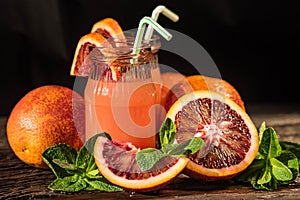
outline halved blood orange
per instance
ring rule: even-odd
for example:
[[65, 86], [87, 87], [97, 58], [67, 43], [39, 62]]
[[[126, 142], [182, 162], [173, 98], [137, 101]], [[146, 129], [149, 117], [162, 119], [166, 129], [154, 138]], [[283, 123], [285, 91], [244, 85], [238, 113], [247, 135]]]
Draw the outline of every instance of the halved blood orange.
[[[92, 33], [95, 32], [100, 34], [104, 36], [106, 39], [113, 38], [113, 40], [118, 41], [117, 45], [118, 44], [120, 44], [120, 42], [125, 42], [126, 40], [125, 36], [121, 27], [117, 21], [115, 19], [111, 18], [106, 18], [99, 21], [94, 24], [91, 31]], [[114, 43], [111, 44], [114, 46]]]
[[256, 128], [248, 114], [232, 100], [218, 93], [205, 90], [200, 90], [192, 92], [181, 97], [175, 102], [168, 112], [166, 116], [173, 120], [176, 126], [177, 131], [176, 136], [176, 141], [180, 143], [193, 137], [200, 137], [205, 141], [205, 145], [196, 153], [190, 156], [190, 160], [183, 172], [193, 178], [205, 181], [210, 181], [225, 180], [234, 177], [246, 169], [254, 159], [258, 151], [259, 144], [258, 133]]
[[111, 44], [107, 41], [105, 37], [98, 33], [90, 33], [81, 37], [77, 45], [72, 64], [70, 72], [71, 77], [72, 76], [88, 76], [90, 72], [91, 64], [89, 58], [88, 60], [88, 56], [92, 50], [95, 55], [96, 51], [101, 57], [102, 54], [100, 50], [95, 47], [111, 47]]
[[185, 167], [189, 160], [187, 157], [177, 158], [168, 156], [161, 159], [148, 171], [142, 171], [137, 163], [136, 158], [136, 153], [140, 150], [130, 143], [121, 143], [110, 140], [105, 137], [99, 136], [95, 142], [94, 151], [94, 155], [96, 164], [101, 174], [106, 178], [112, 183], [117, 185], [123, 188], [128, 191], [146, 192], [155, 190], [161, 188], [177, 177], [182, 171]]

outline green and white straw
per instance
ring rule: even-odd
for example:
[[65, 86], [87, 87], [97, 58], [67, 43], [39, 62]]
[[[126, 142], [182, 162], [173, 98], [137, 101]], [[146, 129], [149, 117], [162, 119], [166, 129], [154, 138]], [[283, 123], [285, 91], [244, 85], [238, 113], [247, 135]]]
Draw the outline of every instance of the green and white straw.
[[[156, 7], [152, 12], [151, 18], [155, 21], [157, 21], [160, 14], [160, 13], [162, 14], [174, 22], [177, 22], [179, 20], [179, 16], [164, 6], [162, 5], [160, 5]], [[148, 26], [145, 34], [144, 38], [146, 41], [151, 39], [153, 33], [153, 29], [152, 26]]]
[[138, 54], [139, 52], [139, 48], [141, 44], [142, 41], [145, 28], [145, 27], [147, 24], [153, 28], [154, 29], [167, 40], [171, 40], [172, 36], [169, 32], [160, 25], [154, 20], [150, 17], [145, 16], [140, 20], [139, 25], [134, 43], [133, 50], [133, 54]]

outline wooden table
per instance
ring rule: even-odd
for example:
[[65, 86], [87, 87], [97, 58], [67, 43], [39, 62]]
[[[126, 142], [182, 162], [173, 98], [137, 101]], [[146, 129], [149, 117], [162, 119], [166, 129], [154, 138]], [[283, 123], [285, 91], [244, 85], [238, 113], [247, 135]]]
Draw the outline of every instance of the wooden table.
[[[137, 193], [132, 195], [126, 192], [108, 193], [97, 191], [85, 191], [70, 194], [50, 191], [47, 187], [55, 178], [51, 171], [34, 168], [27, 165], [22, 162], [14, 155], [9, 146], [7, 141], [5, 129], [7, 117], [0, 117], [0, 199], [92, 199], [185, 199], [220, 199], [224, 200], [231, 199], [300, 199], [300, 176], [291, 185], [284, 187], [280, 187], [275, 191], [262, 191], [256, 190], [249, 186], [241, 185], [237, 185], [230, 181], [218, 183], [200, 184], [184, 175], [181, 175], [168, 185], [159, 191], [154, 193], [146, 193], [148, 194]], [[275, 129], [281, 140], [291, 141], [300, 143], [300, 105], [277, 106], [275, 105], [257, 105], [247, 107], [247, 111], [257, 127], [264, 121]]]

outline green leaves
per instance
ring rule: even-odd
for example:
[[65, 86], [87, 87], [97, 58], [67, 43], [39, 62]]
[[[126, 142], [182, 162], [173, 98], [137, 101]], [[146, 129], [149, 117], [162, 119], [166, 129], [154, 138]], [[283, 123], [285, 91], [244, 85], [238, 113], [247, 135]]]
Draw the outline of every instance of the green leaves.
[[160, 129], [159, 136], [160, 140], [160, 144], [162, 147], [168, 144], [170, 144], [174, 143], [176, 136], [176, 127], [172, 120], [169, 118], [167, 118], [162, 125]]
[[68, 192], [77, 192], [84, 189], [87, 185], [87, 184], [82, 178], [81, 180], [78, 174], [74, 174], [73, 176], [67, 176], [62, 178], [58, 178], [49, 185], [48, 187], [53, 190], [56, 190]]
[[272, 173], [276, 179], [276, 180], [281, 181], [287, 181], [292, 180], [293, 176], [293, 175], [291, 171], [288, 167], [281, 162], [275, 158], [271, 158], [270, 161], [270, 163], [272, 167]]
[[[109, 134], [105, 133], [101, 133], [96, 135], [88, 140], [78, 152], [73, 148], [66, 144], [58, 144], [45, 150], [42, 155], [44, 161], [49, 167], [57, 178], [48, 187], [52, 190], [70, 192], [77, 192], [83, 190], [97, 190], [109, 192], [123, 191], [123, 189], [111, 183], [104, 177], [100, 173], [95, 163], [93, 153], [94, 145], [97, 137], [101, 135], [110, 138]], [[289, 184], [299, 176], [300, 144], [289, 142], [279, 141], [275, 130], [271, 127], [267, 127], [264, 121], [259, 129], [259, 150], [254, 160], [251, 164], [243, 173], [236, 177], [236, 180], [249, 183], [256, 189], [269, 190], [277, 189], [278, 185], [285, 185]], [[193, 138], [180, 144], [176, 144], [176, 127], [172, 120], [167, 118], [161, 127], [159, 135], [161, 149], [151, 148], [141, 149], [136, 155], [136, 160], [142, 171], [150, 170], [161, 159], [167, 156], [178, 157], [186, 157], [197, 152], [203, 147], [204, 143], [202, 139], [198, 138]]]
[[[299, 171], [299, 164], [297, 156], [291, 151], [281, 149], [289, 149], [298, 150], [299, 145], [292, 143], [281, 143], [279, 141], [275, 130], [271, 127], [267, 128], [264, 121], [259, 129], [259, 150], [254, 161], [251, 164], [242, 174], [237, 177], [237, 181], [250, 182], [254, 188], [259, 189], [268, 190], [272, 190], [276, 189], [278, 185], [285, 185], [290, 183], [297, 178]], [[283, 144], [284, 148], [281, 147], [281, 144]]]
[[42, 155], [44, 161], [49, 167], [55, 175], [57, 177], [63, 177], [68, 176], [72, 173], [69, 173], [69, 171], [63, 168], [62, 168], [58, 165], [52, 160], [59, 160], [63, 162], [70, 163], [74, 163], [76, 159], [77, 153], [77, 152], [75, 149], [68, 145], [64, 144], [58, 144], [45, 150]]
[[271, 171], [271, 167], [269, 165], [265, 165], [267, 166], [263, 168], [263, 172], [259, 178], [258, 177], [257, 184], [258, 184], [262, 185], [267, 183], [271, 181], [272, 177]]
[[54, 146], [50, 147], [43, 152], [42, 156], [44, 161], [49, 167], [55, 175], [56, 179], [48, 187], [52, 190], [58, 191], [73, 192], [77, 192], [81, 190], [99, 190], [109, 192], [122, 191], [122, 189], [112, 184], [105, 179], [100, 173], [95, 163], [93, 153], [94, 145], [97, 137], [101, 135], [110, 138], [107, 133], [102, 133], [94, 136], [88, 140], [85, 144], [78, 152], [73, 148], [66, 144], [58, 144]]
[[[277, 157], [281, 154], [281, 150], [282, 150], [277, 137], [276, 131], [271, 127], [269, 128], [263, 128], [265, 129], [260, 128], [260, 133], [259, 131], [260, 139], [259, 153], [263, 158], [267, 158]], [[265, 126], [264, 124], [263, 127]]]
[[159, 135], [161, 148], [162, 149], [148, 148], [141, 150], [137, 153], [136, 158], [138, 164], [142, 171], [146, 171], [151, 169], [160, 159], [166, 156], [181, 157], [186, 156], [186, 157], [197, 152], [204, 144], [203, 140], [199, 138], [193, 138], [184, 142], [180, 144], [175, 144], [176, 130], [176, 126], [170, 118], [167, 118], [161, 127]]

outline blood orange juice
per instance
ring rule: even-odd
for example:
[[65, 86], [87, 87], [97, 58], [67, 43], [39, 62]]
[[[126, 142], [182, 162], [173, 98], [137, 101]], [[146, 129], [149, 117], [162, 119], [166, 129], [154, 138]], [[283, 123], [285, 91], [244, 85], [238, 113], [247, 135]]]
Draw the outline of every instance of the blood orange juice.
[[100, 130], [101, 130], [110, 134], [113, 140], [127, 142], [131, 142], [136, 146], [141, 148], [150, 147], [155, 147], [157, 130], [156, 123], [156, 110], [155, 105], [157, 96], [155, 88], [153, 84], [145, 81], [137, 83], [108, 83], [101, 81], [92, 84], [96, 85], [97, 91], [94, 97], [94, 110], [97, 120], [93, 123], [98, 123]]
[[[157, 108], [160, 97], [160, 92], [155, 85], [158, 80], [153, 80], [153, 76], [159, 77], [159, 71], [158, 66], [152, 59], [152, 52], [146, 49], [139, 58], [132, 63], [132, 55], [124, 55], [115, 58], [114, 63], [97, 61], [93, 66], [91, 70], [91, 75], [88, 80], [85, 90], [86, 114], [86, 139], [99, 132], [106, 132], [110, 134], [113, 140], [126, 142], [130, 142], [139, 148], [156, 147], [156, 136], [159, 128], [157, 122]], [[103, 58], [97, 58], [101, 60]]]

